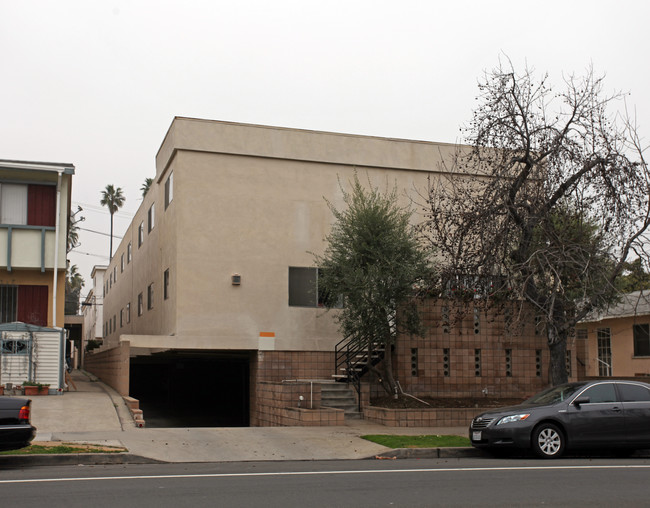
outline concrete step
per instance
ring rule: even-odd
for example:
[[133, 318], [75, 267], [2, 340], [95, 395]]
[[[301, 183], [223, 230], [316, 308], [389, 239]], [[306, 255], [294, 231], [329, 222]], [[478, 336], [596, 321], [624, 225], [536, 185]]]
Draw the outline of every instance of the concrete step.
[[360, 418], [358, 410], [358, 405], [354, 389], [344, 383], [331, 382], [321, 383], [321, 405], [325, 407], [330, 407], [344, 410], [346, 418]]

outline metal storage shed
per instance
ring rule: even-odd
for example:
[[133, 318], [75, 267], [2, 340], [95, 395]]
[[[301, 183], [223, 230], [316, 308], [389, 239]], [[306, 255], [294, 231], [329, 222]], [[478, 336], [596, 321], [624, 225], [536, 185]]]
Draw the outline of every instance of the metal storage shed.
[[65, 386], [64, 381], [65, 357], [65, 329], [41, 327], [20, 322], [0, 324], [0, 384], [7, 386], [8, 382], [15, 386], [22, 385], [23, 381], [50, 385], [49, 394], [61, 394]]

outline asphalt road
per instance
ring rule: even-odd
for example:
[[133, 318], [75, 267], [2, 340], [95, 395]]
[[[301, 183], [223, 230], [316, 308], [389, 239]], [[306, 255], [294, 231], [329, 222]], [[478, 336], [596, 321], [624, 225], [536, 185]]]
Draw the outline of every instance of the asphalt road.
[[18, 470], [4, 469], [0, 471], [0, 487], [2, 506], [39, 507], [183, 507], [348, 507], [398, 507], [539, 506], [604, 507], [647, 506], [649, 497], [650, 459], [571, 459], [551, 461], [506, 459], [317, 461], [244, 463], [34, 467]]

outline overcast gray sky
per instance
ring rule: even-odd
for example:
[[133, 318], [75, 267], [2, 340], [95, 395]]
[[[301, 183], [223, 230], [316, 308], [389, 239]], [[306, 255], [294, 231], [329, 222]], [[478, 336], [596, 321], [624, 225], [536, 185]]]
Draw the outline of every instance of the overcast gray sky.
[[[479, 78], [506, 54], [520, 70], [526, 65], [540, 72], [548, 71], [556, 83], [570, 73], [583, 74], [590, 64], [598, 74], [607, 74], [606, 88], [631, 92], [628, 103], [636, 108], [642, 134], [648, 135], [650, 124], [649, 1], [547, 0], [543, 2], [507, 1], [416, 1], [348, 0], [136, 1], [0, 0], [0, 158], [72, 163], [77, 167], [73, 183], [73, 206], [82, 205], [86, 219], [81, 228], [109, 233], [109, 213], [99, 207], [100, 191], [109, 183], [123, 188], [127, 201], [116, 217], [116, 234], [121, 236], [141, 202], [140, 188], [145, 178], [155, 176], [155, 156], [174, 115], [359, 134], [445, 142], [459, 141], [459, 127], [470, 119]], [[68, 257], [79, 268], [89, 287], [91, 267], [108, 262], [108, 237], [81, 230], [81, 246]]]

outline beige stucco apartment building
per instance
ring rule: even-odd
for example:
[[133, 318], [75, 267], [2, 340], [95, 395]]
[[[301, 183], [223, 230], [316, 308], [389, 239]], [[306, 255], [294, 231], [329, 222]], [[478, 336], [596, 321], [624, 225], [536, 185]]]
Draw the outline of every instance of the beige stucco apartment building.
[[83, 324], [84, 335], [83, 340], [84, 344], [88, 344], [89, 341], [102, 341], [105, 334], [105, 322], [103, 318], [103, 300], [105, 288], [104, 281], [104, 275], [108, 266], [97, 265], [92, 268], [91, 277], [93, 284], [82, 304]]
[[[442, 162], [454, 156], [456, 145], [262, 126], [175, 117], [156, 157], [156, 176], [104, 275], [104, 347], [86, 359], [89, 368], [124, 394], [145, 400], [157, 400], [157, 407], [206, 407], [206, 393], [211, 392], [209, 405], [229, 408], [229, 415], [215, 415], [215, 425], [274, 424], [263, 407], [284, 403], [282, 397], [290, 398], [289, 405], [296, 404], [298, 395], [283, 388], [296, 380], [331, 379], [334, 372], [334, 347], [340, 339], [334, 311], [327, 313], [319, 305], [313, 253], [322, 253], [333, 219], [326, 200], [336, 207], [343, 207], [342, 188], [347, 190], [355, 173], [361, 181], [387, 189], [397, 188], [405, 205], [413, 206], [415, 220], [420, 209], [410, 202], [426, 192], [428, 178], [439, 178]], [[474, 344], [469, 346], [472, 352], [466, 364], [473, 364]], [[285, 383], [279, 388], [264, 383]], [[314, 397], [312, 385], [307, 398]]]

